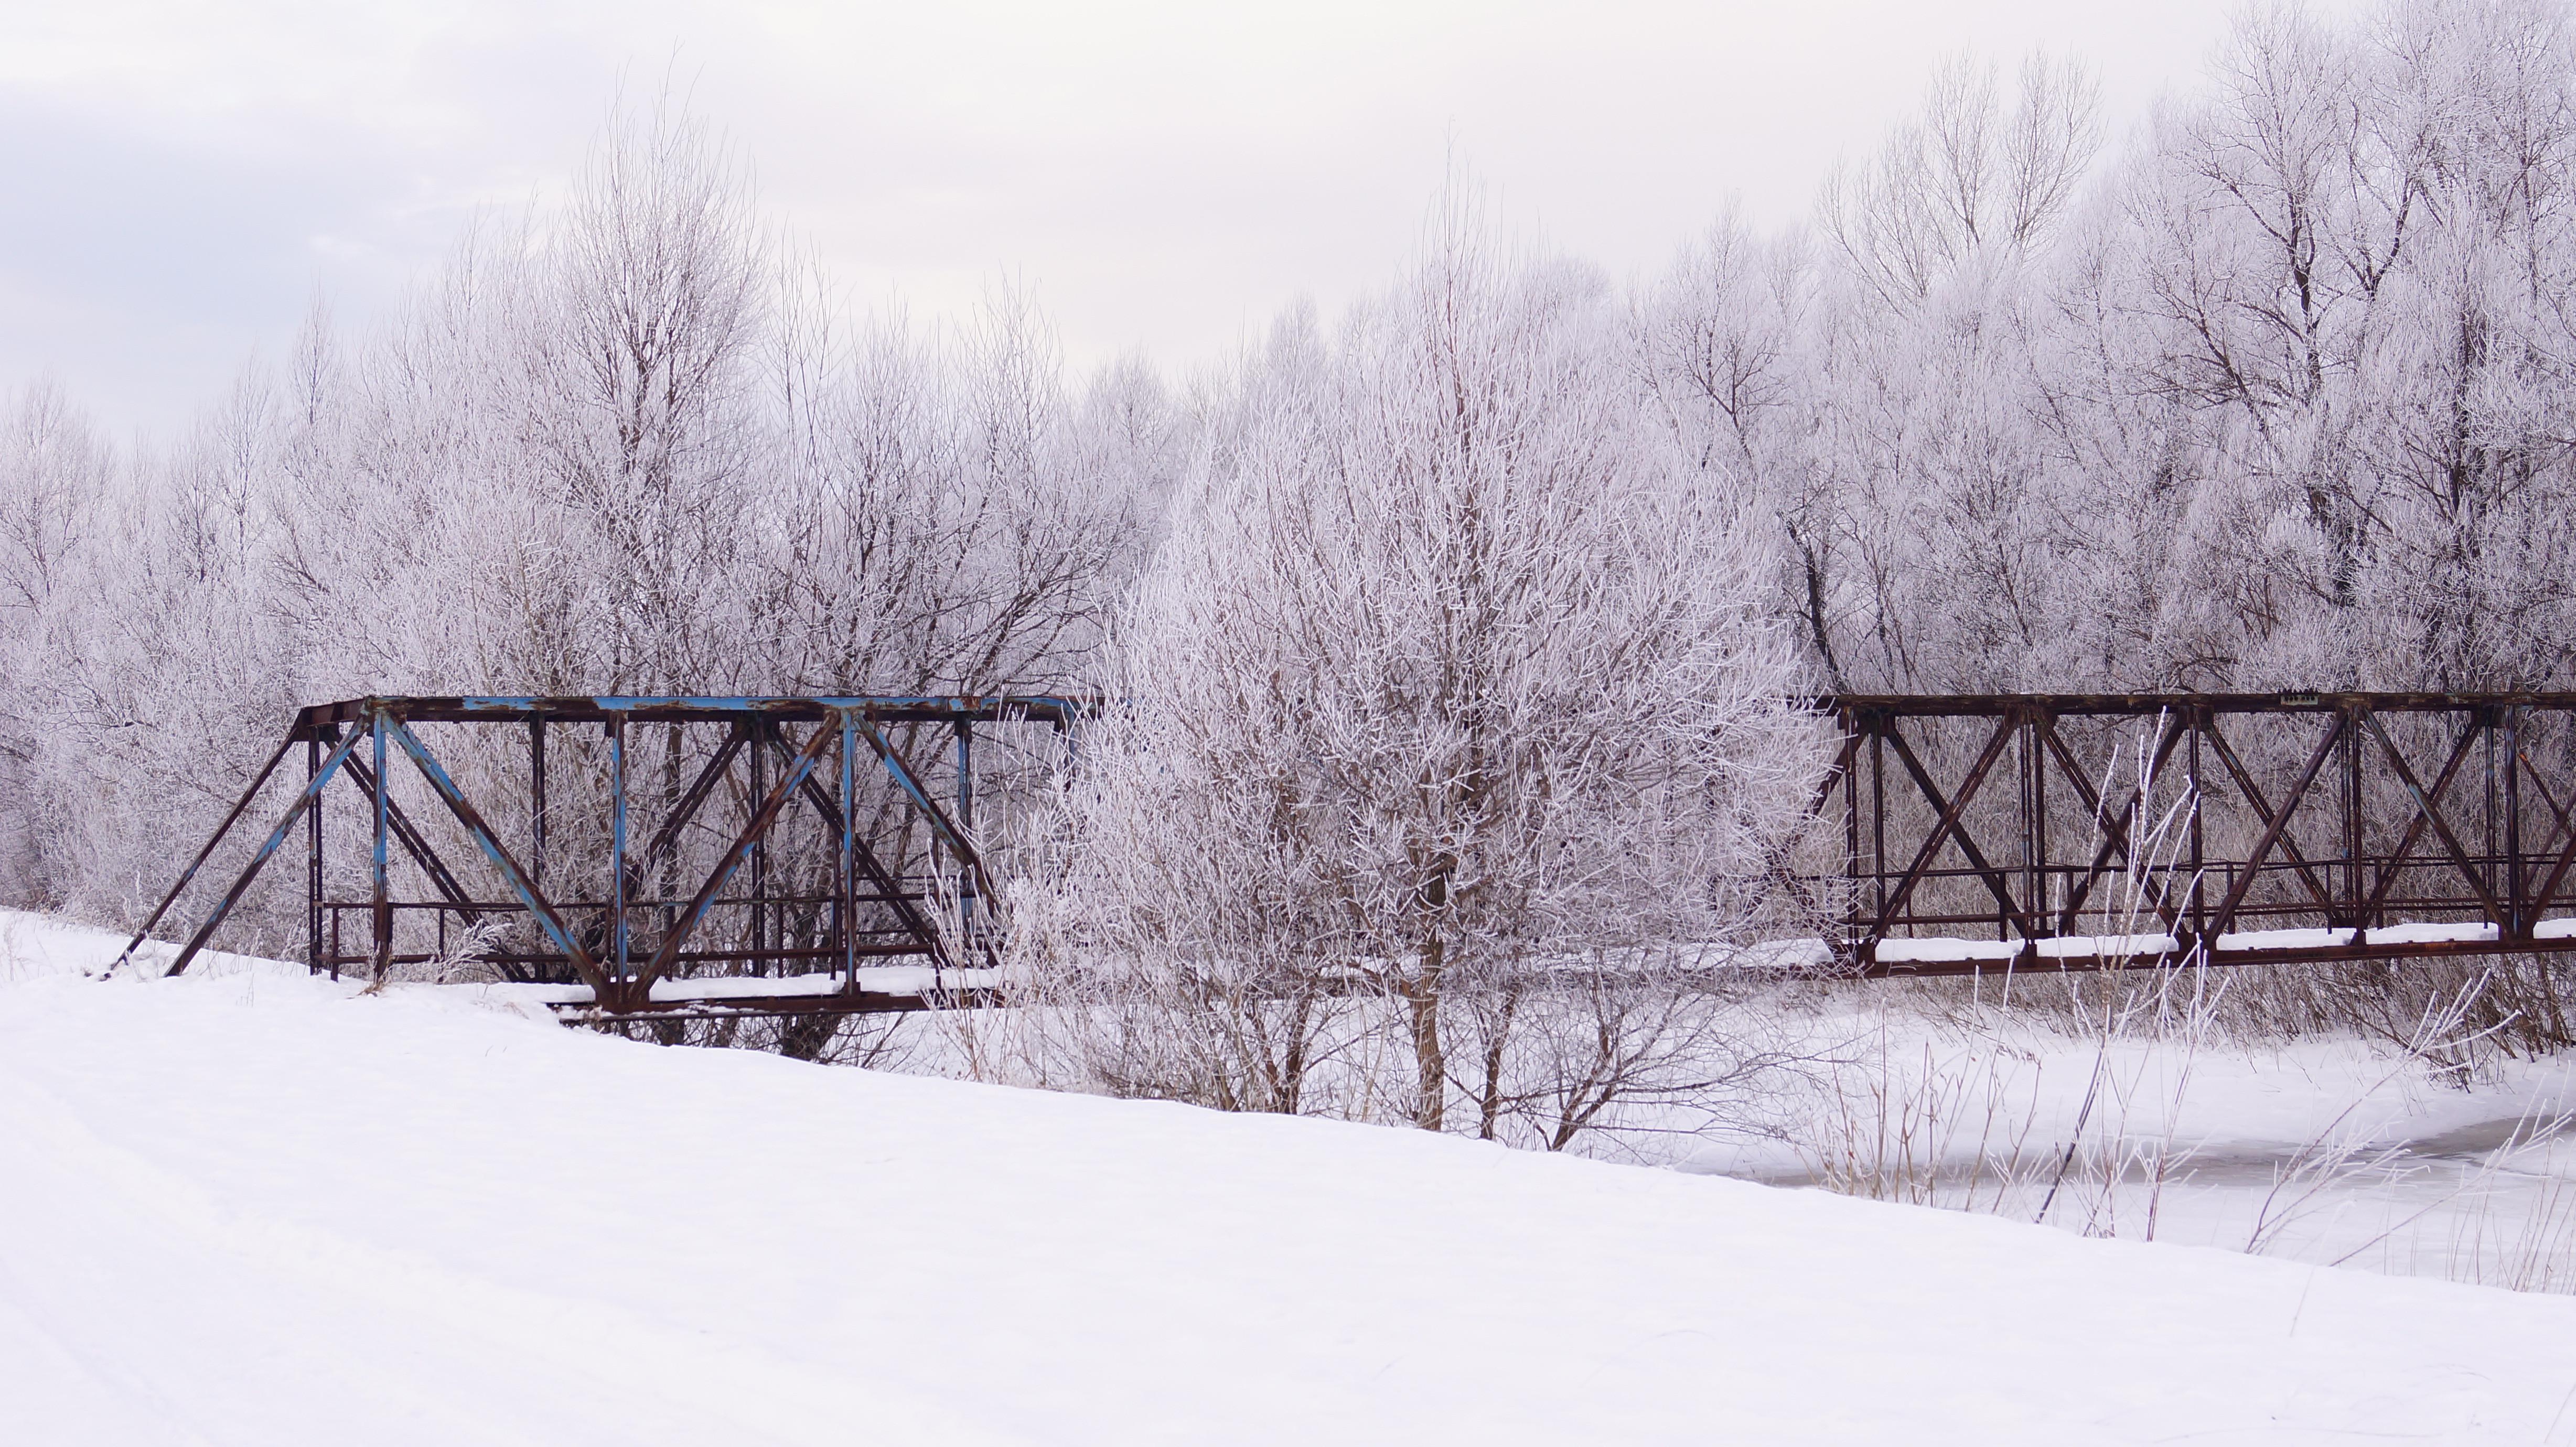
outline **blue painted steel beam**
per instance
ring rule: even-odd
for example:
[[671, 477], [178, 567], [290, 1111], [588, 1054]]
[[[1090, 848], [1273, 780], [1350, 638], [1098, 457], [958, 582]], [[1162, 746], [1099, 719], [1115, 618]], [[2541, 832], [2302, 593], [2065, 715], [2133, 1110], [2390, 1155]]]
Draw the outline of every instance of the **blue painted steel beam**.
[[[835, 802], [825, 790], [809, 779], [802, 790], [832, 831], [850, 836], [855, 866], [873, 884], [935, 962], [946, 960], [938, 931], [911, 903], [903, 899], [900, 881], [855, 833], [855, 813]], [[856, 714], [843, 714], [845, 745], [854, 741], [858, 724]], [[768, 743], [783, 760], [793, 755], [773, 732]], [[848, 802], [853, 795], [845, 788], [842, 798]], [[854, 746], [846, 758], [856, 757]]]
[[566, 956], [597, 997], [604, 998], [606, 987], [599, 965], [585, 952], [551, 903], [543, 896], [433, 756], [406, 724], [395, 722], [390, 735], [414, 763], [551, 940]]
[[389, 716], [381, 707], [373, 715], [369, 731], [373, 742], [373, 829], [371, 862], [373, 954], [372, 979], [383, 980], [391, 959], [393, 926], [389, 894], [387, 838], [388, 834], [389, 780], [386, 772]]
[[[370, 868], [379, 965], [392, 945], [390, 844], [411, 842], [391, 797], [384, 766], [393, 745], [408, 755], [564, 957], [604, 997], [632, 972], [622, 898], [612, 899], [616, 973], [613, 981], [581, 945], [531, 873], [522, 870], [410, 726], [426, 722], [602, 722], [610, 725], [614, 800], [613, 849], [621, 866], [626, 849], [623, 725], [631, 720], [677, 723], [767, 721], [817, 724], [820, 735], [839, 733], [843, 754], [838, 801], [824, 794], [809, 765], [796, 781], [824, 810], [840, 840], [842, 969], [853, 972], [859, 959], [856, 885], [862, 875], [875, 881], [935, 959], [944, 957], [936, 929], [900, 897], [902, 891], [858, 834], [855, 807], [855, 746], [861, 735], [964, 872], [964, 896], [989, 894], [989, 885], [962, 821], [972, 807], [970, 725], [980, 722], [1037, 722], [1063, 727], [1103, 706], [1101, 699], [1071, 695], [904, 694], [831, 696], [373, 696], [304, 708], [278, 750], [119, 960], [123, 963], [175, 903], [259, 792], [292, 742], [330, 740], [333, 747], [280, 827], [289, 829], [343, 768], [369, 786], [375, 826]], [[942, 808], [894, 747], [884, 728], [895, 723], [946, 723], [959, 728], [958, 815]], [[241, 898], [279, 841], [271, 838], [193, 936], [171, 971], [182, 969]], [[372, 771], [352, 756], [362, 727], [379, 757]], [[632, 896], [623, 867], [612, 869], [612, 894]], [[543, 770], [541, 733], [531, 736], [531, 770]], [[542, 818], [531, 833], [542, 841]]]
[[[972, 755], [973, 745], [973, 726], [971, 721], [961, 718], [954, 723], [956, 750], [955, 776], [956, 790], [956, 823], [961, 834], [971, 834], [973, 827]], [[973, 873], [961, 870], [960, 901], [961, 933], [971, 945], [976, 931], [977, 893]]]
[[542, 718], [570, 722], [597, 722], [620, 716], [671, 721], [712, 721], [757, 714], [798, 722], [823, 722], [840, 712], [853, 711], [886, 721], [1066, 722], [1100, 708], [1101, 699], [1069, 695], [958, 695], [774, 696], [378, 696], [313, 706], [300, 711], [298, 729], [312, 729], [328, 723], [362, 721], [380, 708], [407, 722], [526, 721]]
[[613, 714], [608, 721], [612, 807], [611, 886], [612, 978], [622, 985], [629, 976], [628, 940], [626, 903], [630, 892], [627, 887], [625, 853], [627, 815], [624, 719]]
[[860, 718], [859, 729], [899, 787], [911, 798], [960, 865], [964, 894], [990, 894], [979, 854], [894, 748], [875, 718]]
[[843, 951], [844, 978], [849, 988], [856, 990], [856, 886], [857, 860], [854, 789], [855, 714], [844, 712], [839, 717], [839, 762], [840, 766], [839, 809], [839, 886], [836, 910]]

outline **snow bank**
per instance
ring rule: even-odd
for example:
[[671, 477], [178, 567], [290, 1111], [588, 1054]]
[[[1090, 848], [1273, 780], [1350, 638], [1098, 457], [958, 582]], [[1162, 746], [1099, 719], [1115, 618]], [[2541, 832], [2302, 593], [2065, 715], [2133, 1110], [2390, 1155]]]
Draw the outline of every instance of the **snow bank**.
[[[835, 974], [821, 972], [780, 977], [730, 976], [656, 980], [649, 995], [655, 1001], [686, 1002], [821, 996], [839, 993], [842, 980]], [[943, 988], [956, 990], [999, 986], [1001, 971], [989, 969], [951, 969], [940, 971], [927, 966], [861, 967], [857, 973], [862, 991], [875, 994], [921, 996]], [[589, 1004], [594, 994], [588, 985], [560, 985], [500, 985], [473, 987], [491, 996], [547, 1005]]]
[[2575, 1384], [2576, 1301], [2362, 1275], [2189, 1249], [2094, 1241], [1999, 1221], [1501, 1149], [1377, 1128], [1027, 1092], [622, 1042], [412, 989], [356, 998], [351, 987], [244, 971], [139, 985], [44, 973], [0, 988], [0, 1436], [12, 1443], [799, 1443], [2041, 1443], [2421, 1437], [2457, 1443], [2536, 1443]]
[[2367, 942], [2375, 945], [2458, 942], [2494, 942], [2499, 936], [2498, 927], [2488, 923], [2410, 923], [2370, 929], [2366, 933]]
[[2009, 960], [2020, 954], [2021, 944], [2018, 940], [1974, 940], [1957, 938], [1929, 937], [1881, 940], [1876, 947], [1876, 959], [1883, 963], [1906, 962], [1951, 962], [1969, 960]]
[[[130, 937], [73, 924], [47, 915], [0, 909], [0, 986], [46, 976], [104, 972], [119, 956]], [[207, 949], [190, 965], [193, 974], [210, 977], [258, 972], [302, 978], [307, 972], [302, 966]], [[136, 947], [132, 961], [146, 973], [158, 973], [177, 957], [178, 945], [149, 939]]]
[[2038, 955], [2043, 958], [2081, 958], [2104, 957], [2118, 959], [2139, 956], [2158, 956], [2176, 953], [2180, 947], [2173, 935], [2151, 935], [2097, 936], [2071, 936], [2042, 939], [2036, 942]]
[[2356, 931], [2347, 929], [2300, 928], [2278, 930], [2223, 933], [2217, 936], [2215, 947], [2219, 952], [2335, 948], [2353, 944]]

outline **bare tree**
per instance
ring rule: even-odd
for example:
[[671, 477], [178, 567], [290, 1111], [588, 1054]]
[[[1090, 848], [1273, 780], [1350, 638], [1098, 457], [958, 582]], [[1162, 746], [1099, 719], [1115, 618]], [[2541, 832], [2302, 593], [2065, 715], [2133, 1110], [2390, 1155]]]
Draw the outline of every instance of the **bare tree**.
[[1884, 302], [1906, 307], [1920, 301], [1945, 277], [1973, 260], [1996, 264], [2037, 246], [2063, 217], [2101, 142], [2098, 83], [2080, 62], [2033, 53], [2022, 64], [2014, 109], [2003, 112], [1993, 67], [1958, 55], [1937, 68], [1918, 117], [1896, 129], [1869, 165], [1839, 169], [1824, 188], [1819, 210], [1824, 231], [1848, 267]]

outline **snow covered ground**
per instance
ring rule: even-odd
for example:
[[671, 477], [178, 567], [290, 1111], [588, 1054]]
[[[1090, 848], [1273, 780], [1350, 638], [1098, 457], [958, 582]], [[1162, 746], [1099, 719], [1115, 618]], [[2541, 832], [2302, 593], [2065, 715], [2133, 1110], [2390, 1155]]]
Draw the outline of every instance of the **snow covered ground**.
[[2347, 1038], [2241, 1045], [2214, 1038], [2189, 1049], [2169, 1039], [2072, 1037], [2050, 1021], [1988, 1011], [1966, 1023], [1930, 1021], [1899, 992], [1853, 993], [1876, 1006], [1810, 1023], [1812, 1038], [1844, 1042], [1848, 1060], [1782, 1121], [1786, 1138], [1707, 1142], [1680, 1159], [1684, 1169], [1798, 1186], [1829, 1181], [1844, 1191], [2033, 1220], [2088, 1234], [2256, 1251], [2300, 1262], [2559, 1292], [2576, 1291], [2576, 1060], [2485, 1060], [2464, 1079], [2384, 1043]]
[[1977, 1216], [1507, 1150], [1387, 1129], [1038, 1093], [604, 1039], [430, 987], [358, 992], [236, 959], [180, 981], [99, 983], [63, 972], [116, 943], [19, 917], [0, 929], [0, 1443], [125, 1443], [1886, 1443], [2576, 1441], [2576, 1300], [2329, 1269], [2182, 1246], [2099, 1240]]

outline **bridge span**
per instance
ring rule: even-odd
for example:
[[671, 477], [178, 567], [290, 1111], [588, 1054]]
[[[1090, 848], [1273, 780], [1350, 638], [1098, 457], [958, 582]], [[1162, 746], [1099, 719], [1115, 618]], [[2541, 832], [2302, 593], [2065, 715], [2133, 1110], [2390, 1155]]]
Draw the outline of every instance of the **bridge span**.
[[[863, 1013], [1007, 1002], [993, 966], [992, 887], [974, 823], [978, 800], [1044, 776], [1045, 743], [1099, 703], [1075, 697], [619, 697], [371, 697], [306, 708], [128, 948], [127, 957], [188, 897], [199, 916], [167, 971], [182, 972], [301, 832], [306, 963], [318, 973], [473, 964], [562, 1009], [614, 1016]], [[1808, 700], [1829, 766], [1784, 883], [1822, 945], [1765, 953], [1864, 977], [2545, 953], [2576, 948], [2576, 694], [2277, 693], [2136, 695], [1830, 696]], [[263, 836], [243, 827], [265, 793], [286, 806]], [[301, 786], [280, 771], [300, 743], [306, 757]]]
[[1944, 975], [2031, 968], [2129, 968], [2536, 953], [2576, 949], [2576, 825], [2576, 693], [2287, 693], [2262, 694], [1834, 696], [1813, 701], [1833, 732], [1834, 765], [1814, 805], [1840, 865], [1805, 874], [1837, 962], [1864, 976]]

